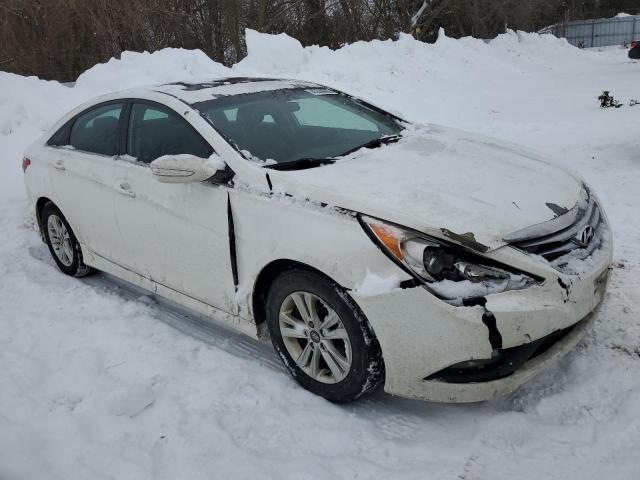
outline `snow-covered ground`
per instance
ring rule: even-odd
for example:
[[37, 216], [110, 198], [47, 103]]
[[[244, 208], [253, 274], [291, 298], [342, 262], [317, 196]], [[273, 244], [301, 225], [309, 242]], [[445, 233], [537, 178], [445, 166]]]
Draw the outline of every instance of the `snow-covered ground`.
[[[200, 52], [167, 49], [152, 55], [130, 53], [83, 73], [74, 88], [0, 72], [0, 479], [140, 479], [269, 478], [292, 479], [340, 478], [483, 479], [621, 479], [638, 478], [640, 426], [640, 106], [600, 110], [595, 98], [605, 89], [624, 102], [640, 96], [640, 64], [629, 62], [625, 50], [581, 51], [549, 36], [508, 33], [487, 44], [473, 39], [452, 40], [443, 36], [434, 46], [403, 38], [396, 42], [357, 43], [333, 52], [325, 48], [305, 48], [286, 36], [263, 36], [248, 32], [249, 56], [231, 70], [214, 63]], [[351, 406], [335, 406], [302, 390], [285, 374], [267, 345], [257, 345], [221, 328], [206, 329], [195, 316], [182, 322], [178, 313], [101, 275], [82, 281], [60, 275], [28, 222], [20, 168], [22, 149], [63, 113], [95, 94], [135, 85], [227, 75], [251, 74], [307, 79], [337, 87], [399, 112], [409, 120], [434, 122], [480, 132], [527, 145], [554, 155], [558, 163], [581, 173], [599, 194], [614, 229], [616, 262], [602, 314], [579, 348], [562, 362], [513, 395], [490, 403], [463, 406], [428, 404], [398, 399], [381, 393]]]

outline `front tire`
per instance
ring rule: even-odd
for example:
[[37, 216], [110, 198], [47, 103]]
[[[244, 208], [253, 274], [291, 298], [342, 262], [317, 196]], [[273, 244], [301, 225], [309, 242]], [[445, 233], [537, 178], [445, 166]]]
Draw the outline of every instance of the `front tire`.
[[83, 277], [95, 271], [83, 263], [81, 248], [79, 243], [67, 221], [58, 208], [52, 203], [47, 203], [43, 209], [41, 216], [41, 224], [44, 231], [44, 236], [50, 252], [59, 269], [65, 274], [76, 277]]
[[341, 287], [320, 274], [302, 269], [291, 269], [278, 276], [269, 290], [266, 303], [266, 320], [273, 346], [289, 372], [304, 388], [333, 402], [340, 403], [350, 402], [376, 389], [384, 380], [384, 365], [379, 344], [368, 322], [358, 307]]

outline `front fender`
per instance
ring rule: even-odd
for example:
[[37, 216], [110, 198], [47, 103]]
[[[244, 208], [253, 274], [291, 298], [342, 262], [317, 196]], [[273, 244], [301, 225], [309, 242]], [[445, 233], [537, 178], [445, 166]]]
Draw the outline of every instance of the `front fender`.
[[353, 214], [306, 201], [297, 201], [282, 195], [271, 195], [244, 190], [234, 189], [230, 195], [234, 224], [238, 274], [238, 286], [240, 309], [252, 315], [250, 298], [256, 279], [264, 267], [274, 261], [284, 259], [302, 263], [320, 271], [348, 290], [355, 289], [363, 282], [368, 272], [384, 277], [395, 276], [401, 281], [411, 278], [385, 256], [364, 232]]

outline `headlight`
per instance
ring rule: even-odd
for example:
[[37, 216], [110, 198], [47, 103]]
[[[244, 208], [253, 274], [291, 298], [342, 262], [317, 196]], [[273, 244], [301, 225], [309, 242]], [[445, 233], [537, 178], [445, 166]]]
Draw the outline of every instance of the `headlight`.
[[526, 288], [537, 281], [531, 276], [471, 252], [461, 247], [372, 217], [360, 216], [361, 223], [369, 235], [387, 255], [439, 297], [455, 303], [461, 303], [467, 299], [505, 291]]

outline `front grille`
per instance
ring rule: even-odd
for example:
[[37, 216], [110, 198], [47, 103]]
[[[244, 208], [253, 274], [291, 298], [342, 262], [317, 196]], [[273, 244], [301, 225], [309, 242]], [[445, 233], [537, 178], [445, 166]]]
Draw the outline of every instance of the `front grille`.
[[562, 215], [552, 220], [509, 235], [505, 239], [513, 246], [529, 253], [539, 255], [550, 261], [554, 260], [572, 251], [579, 249], [584, 249], [582, 257], [589, 256], [599, 242], [603, 220], [600, 210], [592, 195], [585, 188], [584, 193], [585, 197], [573, 208]]

